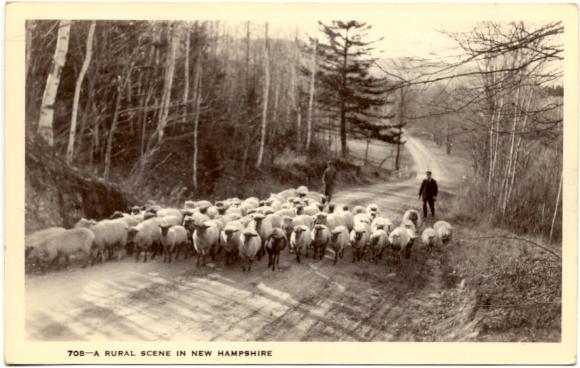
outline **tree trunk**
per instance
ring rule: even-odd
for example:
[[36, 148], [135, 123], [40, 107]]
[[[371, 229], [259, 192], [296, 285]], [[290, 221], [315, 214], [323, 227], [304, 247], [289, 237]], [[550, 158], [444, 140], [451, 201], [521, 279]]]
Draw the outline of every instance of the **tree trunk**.
[[184, 107], [183, 116], [182, 120], [185, 124], [187, 120], [188, 109], [189, 87], [190, 82], [189, 81], [189, 65], [190, 67], [189, 59], [191, 39], [191, 33], [189, 27], [186, 27], [186, 41], [185, 50], [184, 73], [184, 86], [183, 103]]
[[397, 170], [398, 171], [400, 167], [399, 168], [400, 154], [400, 148], [401, 144], [400, 139], [402, 132], [401, 128], [399, 128], [399, 141], [397, 142], [397, 146], [395, 162], [395, 170]]
[[32, 40], [34, 28], [36, 23], [32, 21], [28, 20], [30, 21], [26, 21], [25, 28], [26, 28], [25, 37], [25, 78], [27, 78], [30, 65], [30, 55], [32, 44]]
[[[340, 107], [340, 121], [341, 153], [342, 157], [346, 158], [348, 154], [347, 140], [346, 131], [346, 102], [344, 96], [341, 96]], [[343, 52], [342, 79], [342, 89], [341, 94], [345, 93], [347, 86], [347, 76], [348, 56], [349, 42], [348, 33], [347, 29], [345, 37], [345, 44]]]
[[161, 104], [161, 110], [158, 125], [158, 143], [163, 142], [164, 130], [167, 124], [171, 99], [171, 91], [174, 77], [176, 55], [179, 41], [179, 32], [174, 28], [172, 32], [170, 48], [167, 58], [167, 60], [163, 92]]
[[314, 46], [312, 60], [312, 65], [310, 85], [309, 101], [308, 112], [307, 126], [307, 130], [306, 151], [309, 151], [311, 142], [312, 130], [312, 119], [314, 106], [315, 90], [315, 84], [317, 68], [317, 51], [318, 41], [317, 38], [314, 42]]
[[561, 178], [558, 189], [554, 211], [549, 236], [549, 240], [551, 241], [552, 240], [553, 232], [558, 211], [560, 200], [561, 193], [562, 189], [563, 179], [563, 174], [562, 172]]
[[268, 105], [270, 82], [270, 67], [268, 37], [268, 24], [266, 21], [265, 28], [264, 55], [264, 62], [265, 76], [264, 91], [263, 100], [262, 121], [261, 128], [260, 143], [258, 157], [255, 167], [259, 168], [262, 164], [266, 135]]
[[117, 126], [122, 95], [122, 90], [123, 90], [120, 79], [118, 81], [117, 95], [116, 99], [113, 120], [107, 140], [107, 143], [105, 157], [105, 164], [103, 178], [108, 181], [110, 175], [111, 159], [112, 147], [114, 134]]
[[194, 189], [196, 192], [198, 189], [197, 172], [198, 170], [197, 166], [198, 162], [198, 138], [199, 122], [200, 112], [202, 93], [202, 73], [203, 69], [202, 60], [202, 49], [200, 45], [199, 48], [196, 63], [196, 71], [194, 84], [194, 88], [195, 98], [194, 97], [195, 105], [194, 132], [193, 141], [194, 150], [193, 154], [192, 173], [192, 181]]
[[369, 147], [371, 139], [369, 135], [367, 138], [365, 153], [364, 164], [366, 166], [368, 162], [368, 155]]
[[38, 132], [43, 139], [52, 147], [54, 145], [53, 130], [54, 105], [61, 75], [62, 69], [65, 63], [68, 50], [71, 22], [70, 20], [60, 20], [58, 33], [51, 71], [48, 76], [42, 100], [38, 125]]
[[89, 30], [87, 37], [85, 58], [76, 82], [73, 103], [69, 139], [66, 156], [66, 162], [71, 165], [74, 155], [74, 145], [76, 138], [76, 132], [78, 109], [80, 94], [85, 75], [89, 67], [91, 61], [94, 35], [96, 25], [96, 21], [92, 21]]

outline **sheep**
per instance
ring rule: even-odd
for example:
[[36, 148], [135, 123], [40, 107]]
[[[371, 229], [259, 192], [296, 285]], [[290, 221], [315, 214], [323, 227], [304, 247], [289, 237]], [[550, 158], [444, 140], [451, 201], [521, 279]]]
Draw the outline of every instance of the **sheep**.
[[303, 214], [312, 216], [317, 214], [317, 213], [321, 212], [319, 207], [318, 206], [314, 204], [315, 205], [309, 205], [303, 208], [302, 211]]
[[294, 208], [290, 208], [286, 209], [282, 209], [276, 212], [274, 213], [282, 217], [287, 216], [293, 218], [297, 216], [297, 210]]
[[[75, 228], [88, 228], [95, 234], [94, 242], [94, 246], [97, 256], [100, 256], [102, 262], [104, 262], [106, 258], [105, 253], [107, 253], [109, 259], [111, 259], [116, 249], [118, 250], [126, 247], [129, 227], [124, 219], [106, 220], [95, 222], [91, 220], [81, 219], [75, 226]], [[118, 253], [118, 254], [119, 261], [122, 253]]]
[[369, 241], [370, 231], [370, 225], [366, 223], [355, 223], [355, 226], [350, 235], [350, 244], [352, 248], [352, 252], [353, 256], [352, 260], [353, 264], [354, 262], [362, 260], [363, 255]]
[[383, 229], [375, 229], [371, 234], [369, 244], [371, 252], [372, 258], [377, 265], [380, 258], [382, 260], [382, 254], [384, 250], [388, 244], [388, 237], [387, 232]]
[[269, 238], [266, 243], [266, 250], [268, 253], [268, 267], [272, 267], [272, 271], [276, 271], [275, 270], [277, 266], [279, 270], [279, 260], [281, 251], [286, 248], [288, 241], [285, 235], [283, 230], [279, 228], [274, 228]]
[[334, 229], [331, 232], [330, 245], [331, 249], [335, 252], [335, 256], [333, 264], [336, 265], [339, 256], [342, 260], [344, 253], [344, 249], [348, 246], [349, 242], [349, 231], [347, 227], [343, 226], [339, 226]]
[[159, 224], [161, 234], [160, 235], [160, 240], [163, 247], [164, 262], [171, 263], [172, 254], [175, 253], [175, 259], [177, 260], [178, 251], [183, 247], [187, 245], [188, 240], [187, 231], [182, 225]]
[[342, 226], [345, 226], [350, 232], [354, 227], [354, 217], [352, 213], [348, 211], [345, 211], [341, 210], [336, 212], [336, 216], [341, 220]]
[[210, 252], [218, 246], [219, 238], [219, 230], [218, 226], [216, 222], [211, 220], [195, 226], [195, 230], [193, 234], [193, 243], [198, 256], [197, 259], [197, 267], [205, 266], [206, 256]]
[[307, 187], [305, 186], [298, 186], [300, 187], [296, 188], [296, 191], [299, 197], [305, 197], [308, 193], [309, 192]]
[[330, 203], [328, 204], [327, 213], [331, 214], [329, 213], [331, 213], [335, 212], [336, 206], [336, 204], [334, 203]]
[[421, 225], [421, 217], [418, 211], [416, 210], [410, 209], [405, 212], [403, 216], [403, 220], [401, 221], [409, 220], [413, 222], [415, 229], [415, 231], [419, 229]]
[[363, 213], [358, 213], [353, 216], [354, 226], [356, 227], [357, 224], [366, 224], [370, 226], [371, 224], [371, 220], [368, 215], [369, 214]]
[[272, 213], [267, 215], [266, 218], [270, 220], [271, 223], [273, 228], [280, 228], [281, 230], [283, 222], [282, 217], [276, 214]]
[[262, 214], [257, 212], [254, 216], [254, 220], [248, 224], [248, 228], [251, 228], [257, 231], [262, 241], [262, 246], [258, 253], [258, 260], [260, 260], [265, 253], [265, 249], [264, 248], [265, 244], [265, 240], [269, 238], [272, 232], [273, 228], [271, 221]]
[[408, 219], [403, 219], [400, 225], [402, 227], [404, 227], [413, 231], [414, 232], [418, 231], [417, 230], [417, 229], [414, 222], [412, 220]]
[[325, 195], [322, 194], [317, 192], [311, 191], [309, 191], [304, 198], [309, 199], [315, 202], [321, 203], [322, 204], [326, 202], [326, 198]]
[[270, 199], [266, 200], [266, 205], [272, 208], [273, 208], [274, 211], [278, 211], [282, 209], [282, 203], [284, 202], [276, 198], [268, 198]]
[[231, 214], [238, 214], [241, 216], [245, 216], [242, 211], [242, 209], [238, 207], [230, 206], [225, 212], [226, 215]]
[[371, 221], [377, 216], [379, 210], [378, 205], [374, 204], [369, 204], [366, 209], [366, 213], [368, 214]]
[[244, 205], [250, 208], [255, 208], [259, 207], [260, 200], [256, 197], [250, 197], [242, 201], [241, 205]]
[[207, 208], [206, 213], [210, 218], [210, 219], [214, 219], [219, 215], [219, 211], [217, 207], [213, 206], [211, 206]]
[[188, 209], [193, 210], [193, 209], [197, 208], [197, 206], [195, 202], [191, 200], [186, 200], [183, 207], [184, 209]]
[[332, 230], [338, 226], [345, 225], [342, 220], [342, 219], [339, 214], [335, 213], [328, 214], [323, 212], [321, 212], [316, 215], [315, 220], [315, 224], [323, 224], [327, 226], [330, 230]]
[[395, 257], [396, 263], [399, 264], [401, 259], [401, 253], [404, 253], [406, 259], [410, 257], [411, 237], [410, 239], [409, 229], [402, 227], [396, 227], [390, 234], [388, 240]]
[[352, 211], [354, 215], [365, 213], [365, 208], [361, 206], [358, 206], [358, 205], [354, 207], [353, 211]]
[[160, 236], [159, 225], [164, 224], [163, 219], [155, 217], [144, 221], [135, 226], [128, 229], [128, 243], [135, 249], [135, 258], [136, 262], [139, 261], [140, 255], [142, 252], [144, 255], [144, 262], [147, 262], [147, 252], [153, 252], [152, 258], [153, 260], [157, 252], [156, 245], [160, 243]]
[[49, 237], [43, 242], [37, 246], [29, 250], [26, 258], [27, 262], [43, 264], [48, 266], [52, 265], [56, 266], [60, 258], [64, 256], [66, 265], [68, 265], [71, 256], [81, 252], [86, 260], [85, 267], [91, 263], [92, 259], [91, 255], [95, 236], [93, 232], [86, 228], [75, 228], [58, 232]]
[[305, 225], [297, 225], [294, 230], [290, 238], [290, 253], [295, 252], [297, 262], [300, 263], [300, 258], [304, 250], [307, 254], [313, 240], [312, 233], [309, 227]]
[[251, 270], [252, 262], [260, 250], [262, 246], [262, 240], [260, 236], [256, 230], [248, 228], [246, 228], [241, 235], [241, 240], [239, 248], [239, 254], [242, 261], [242, 271], [244, 272], [247, 270], [249, 273]]
[[383, 217], [377, 217], [372, 221], [371, 226], [371, 233], [378, 229], [382, 229], [386, 231], [387, 235], [391, 232], [393, 228], [393, 224], [390, 220], [390, 219]]
[[282, 198], [286, 199], [286, 200], [292, 197], [296, 197], [297, 196], [297, 192], [296, 189], [291, 188], [286, 190], [285, 190], [278, 193], [277, 195]]
[[25, 248], [27, 252], [45, 242], [47, 238], [61, 233], [67, 230], [62, 227], [52, 227], [46, 229], [35, 232], [26, 236], [25, 237]]
[[431, 253], [433, 248], [433, 246], [437, 238], [437, 234], [435, 230], [434, 229], [429, 227], [424, 230], [422, 234], [421, 238], [423, 245], [427, 247], [429, 253]]
[[159, 210], [156, 213], [157, 217], [163, 218], [164, 217], [170, 216], [174, 216], [178, 218], [179, 219], [179, 223], [180, 225], [183, 219], [183, 214], [180, 209], [172, 208], [164, 208]]
[[225, 255], [225, 264], [228, 265], [234, 261], [236, 254], [239, 250], [242, 240], [240, 236], [245, 226], [239, 221], [232, 221], [226, 225], [223, 232], [222, 237], [224, 245]]
[[433, 228], [436, 232], [439, 239], [443, 244], [448, 242], [452, 240], [452, 232], [453, 228], [448, 222], [440, 220], [436, 222], [433, 226]]
[[248, 216], [245, 216], [238, 220], [245, 226], [243, 227], [247, 227], [253, 220], [253, 217], [250, 215], [246, 215]]
[[330, 236], [331, 236], [329, 228], [325, 225], [321, 224], [315, 224], [312, 233], [313, 240], [311, 246], [313, 250], [313, 258], [315, 259], [317, 258], [321, 260], [324, 257], [327, 246], [330, 241]]

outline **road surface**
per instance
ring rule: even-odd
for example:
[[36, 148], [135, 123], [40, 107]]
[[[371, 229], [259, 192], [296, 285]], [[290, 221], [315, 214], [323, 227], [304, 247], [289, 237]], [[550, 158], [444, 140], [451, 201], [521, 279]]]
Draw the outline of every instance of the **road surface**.
[[[206, 268], [195, 268], [194, 259], [183, 260], [167, 265], [158, 260], [146, 263], [137, 263], [132, 259], [108, 263], [85, 269], [74, 269], [26, 277], [26, 329], [28, 338], [33, 340], [180, 341], [434, 341], [469, 340], [473, 335], [465, 307], [464, 293], [457, 293], [458, 283], [453, 278], [444, 250], [437, 250], [429, 256], [417, 245], [410, 259], [404, 259], [400, 267], [385, 258], [377, 265], [366, 261], [352, 264], [350, 249], [335, 267], [329, 257], [317, 262], [309, 258], [298, 264], [285, 250], [280, 264], [283, 269], [274, 273], [266, 269], [266, 260], [255, 266], [250, 274], [243, 273], [238, 265], [224, 268], [222, 259]], [[336, 202], [353, 205], [379, 204], [387, 216], [397, 220], [405, 209], [418, 206], [417, 193], [420, 176], [402, 182], [378, 184], [337, 192]], [[453, 190], [461, 174], [461, 164], [457, 162], [447, 165], [451, 158], [429, 143], [410, 137], [406, 146], [416, 162], [414, 170], [421, 172], [428, 167], [433, 171], [443, 190]]]

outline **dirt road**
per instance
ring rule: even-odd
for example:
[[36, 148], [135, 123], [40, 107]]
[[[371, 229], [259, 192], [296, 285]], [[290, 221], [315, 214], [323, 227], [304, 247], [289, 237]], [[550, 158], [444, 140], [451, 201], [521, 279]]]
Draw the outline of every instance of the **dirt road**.
[[[335, 267], [328, 255], [321, 261], [306, 259], [299, 265], [285, 250], [280, 263], [282, 270], [274, 273], [266, 269], [266, 260], [255, 266], [250, 274], [242, 273], [239, 266], [224, 267], [221, 259], [209, 267], [200, 269], [195, 267], [193, 258], [168, 265], [160, 262], [136, 263], [131, 259], [103, 264], [87, 269], [74, 269], [38, 276], [28, 276], [26, 283], [26, 330], [29, 338], [39, 340], [127, 340], [318, 341], [433, 341], [468, 340], [474, 335], [469, 320], [468, 293], [462, 291], [447, 262], [446, 251], [439, 249], [429, 256], [417, 244], [410, 259], [404, 259], [399, 268], [390, 260], [374, 265], [367, 260], [353, 265], [349, 249]], [[402, 182], [379, 184], [337, 192], [336, 201], [354, 206], [376, 202], [386, 214], [397, 222], [405, 208], [418, 207], [417, 194], [420, 176]], [[415, 169], [422, 172], [427, 166], [432, 169], [443, 190], [452, 191], [460, 178], [462, 164], [428, 142], [410, 138], [406, 146], [416, 162]]]

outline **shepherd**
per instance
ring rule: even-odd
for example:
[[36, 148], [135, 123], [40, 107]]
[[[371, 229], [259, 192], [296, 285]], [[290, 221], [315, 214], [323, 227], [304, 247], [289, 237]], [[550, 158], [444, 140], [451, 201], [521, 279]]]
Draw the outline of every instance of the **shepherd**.
[[336, 178], [336, 170], [332, 161], [328, 161], [327, 166], [323, 174], [322, 179], [325, 191], [326, 203], [330, 203], [333, 191], [335, 178]]
[[419, 199], [422, 199], [423, 203], [423, 214], [425, 219], [427, 216], [427, 205], [428, 203], [433, 217], [435, 216], [435, 212], [434, 203], [436, 201], [436, 197], [438, 193], [438, 188], [436, 180], [432, 178], [432, 173], [429, 169], [426, 172], [426, 179], [423, 180], [419, 192]]

